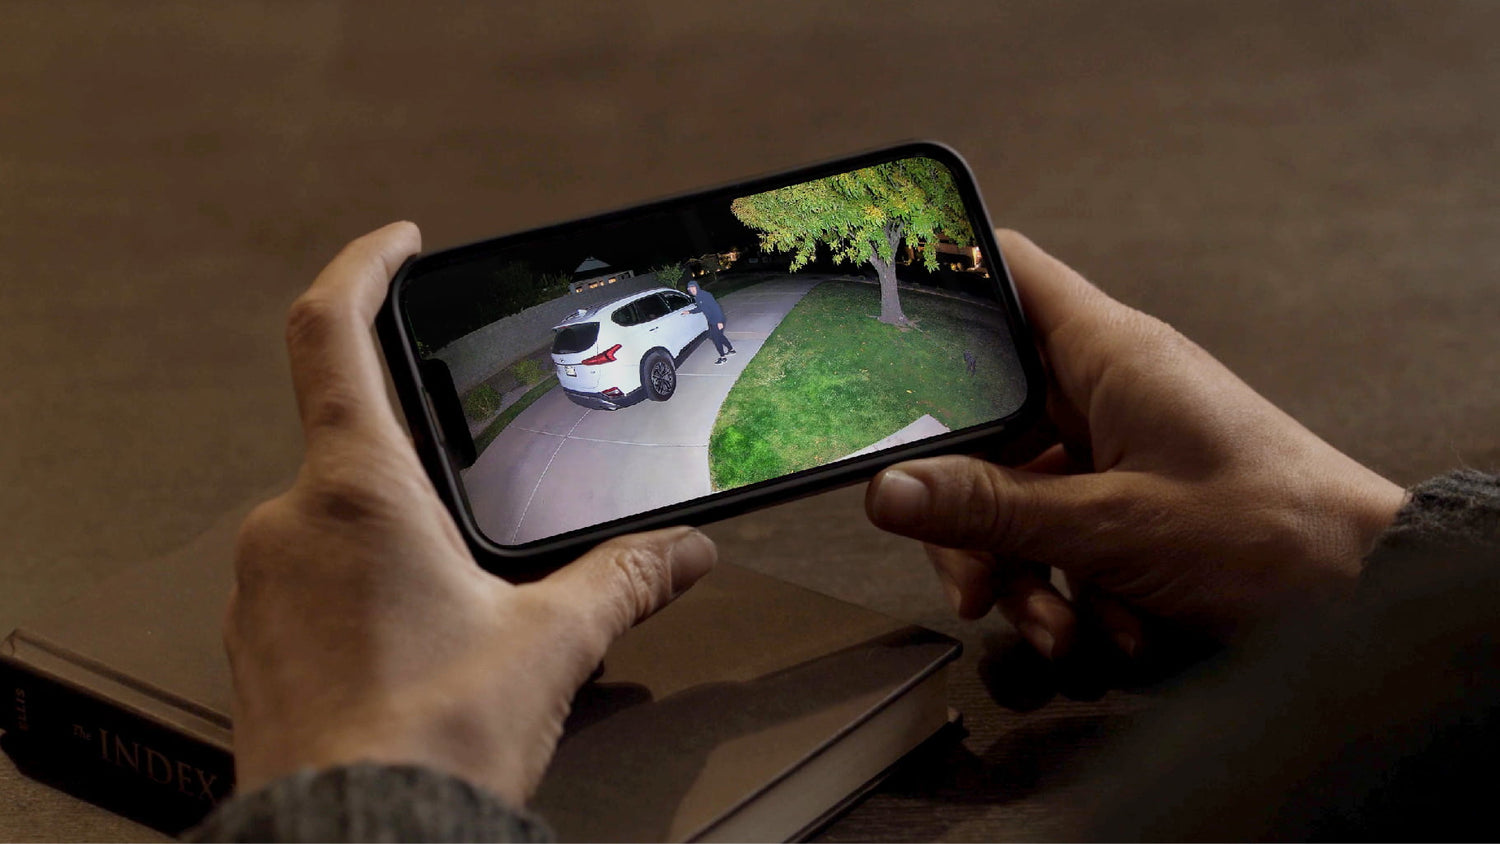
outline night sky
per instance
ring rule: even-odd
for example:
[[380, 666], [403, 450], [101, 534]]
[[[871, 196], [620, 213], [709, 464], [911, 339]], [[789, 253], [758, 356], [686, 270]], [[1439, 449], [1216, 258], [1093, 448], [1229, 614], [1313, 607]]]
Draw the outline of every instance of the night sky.
[[635, 215], [600, 226], [570, 227], [564, 232], [508, 248], [436, 271], [434, 275], [483, 273], [496, 266], [521, 261], [537, 273], [572, 272], [586, 258], [595, 257], [616, 269], [645, 273], [653, 267], [734, 248], [754, 250], [759, 242], [758, 235], [740, 222], [728, 209], [733, 196], [721, 196], [673, 206], [669, 209], [644, 216]]

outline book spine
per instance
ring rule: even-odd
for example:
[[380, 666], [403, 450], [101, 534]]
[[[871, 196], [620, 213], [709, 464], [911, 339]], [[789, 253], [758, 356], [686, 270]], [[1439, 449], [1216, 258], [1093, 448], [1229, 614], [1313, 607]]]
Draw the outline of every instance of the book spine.
[[4, 746], [23, 773], [174, 835], [198, 822], [233, 790], [233, 757], [229, 752], [113, 703], [80, 687], [47, 675], [12, 657], [0, 655], [0, 694], [5, 702], [0, 712], [0, 725], [5, 731]]

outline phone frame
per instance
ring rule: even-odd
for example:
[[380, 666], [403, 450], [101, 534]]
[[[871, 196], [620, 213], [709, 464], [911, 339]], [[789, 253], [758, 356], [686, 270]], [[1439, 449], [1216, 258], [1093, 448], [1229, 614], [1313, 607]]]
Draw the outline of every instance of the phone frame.
[[[395, 274], [375, 323], [384, 356], [421, 463], [482, 568], [511, 581], [535, 580], [570, 561], [600, 542], [617, 535], [681, 524], [699, 525], [868, 479], [887, 466], [900, 461], [941, 454], [982, 452], [1022, 438], [1043, 415], [1046, 379], [1008, 267], [994, 237], [989, 215], [970, 168], [957, 151], [937, 141], [911, 142], [598, 214], [409, 257]], [[472, 515], [461, 479], [450, 457], [443, 429], [425, 388], [410, 328], [399, 306], [404, 285], [417, 269], [466, 262], [521, 241], [555, 235], [718, 197], [747, 195], [908, 157], [930, 157], [948, 166], [970, 216], [976, 239], [987, 257], [1026, 384], [1022, 406], [1008, 417], [875, 454], [853, 458], [610, 521], [517, 546], [498, 545], [485, 536]]]

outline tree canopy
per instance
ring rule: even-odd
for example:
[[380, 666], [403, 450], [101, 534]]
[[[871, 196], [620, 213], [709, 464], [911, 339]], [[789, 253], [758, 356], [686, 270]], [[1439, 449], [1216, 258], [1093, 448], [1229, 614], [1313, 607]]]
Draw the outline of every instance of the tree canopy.
[[[837, 262], [863, 263], [873, 256], [890, 263], [902, 237], [890, 238], [893, 229], [916, 249], [935, 240], [938, 232], [962, 246], [972, 243], [973, 234], [956, 185], [946, 166], [930, 158], [910, 158], [877, 165], [734, 200], [730, 210], [744, 223], [760, 233], [762, 249], [793, 253], [791, 269], [797, 270], [814, 259], [818, 242], [826, 244]], [[920, 250], [925, 267], [937, 269], [936, 250]]]
[[947, 167], [934, 159], [918, 157], [894, 161], [736, 199], [730, 209], [740, 221], [759, 232], [762, 249], [792, 253], [790, 269], [795, 271], [813, 261], [819, 242], [828, 246], [836, 262], [869, 263], [876, 269], [881, 288], [881, 321], [901, 326], [910, 324], [900, 307], [893, 261], [903, 239], [919, 254], [926, 269], [935, 270], [939, 263], [936, 249], [926, 248], [941, 235], [964, 247], [973, 242], [973, 233], [956, 185]]

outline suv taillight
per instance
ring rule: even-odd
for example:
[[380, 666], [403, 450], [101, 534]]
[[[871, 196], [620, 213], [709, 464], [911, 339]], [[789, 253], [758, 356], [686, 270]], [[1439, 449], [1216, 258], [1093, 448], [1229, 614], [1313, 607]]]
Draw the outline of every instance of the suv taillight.
[[599, 354], [580, 361], [580, 365], [597, 365], [615, 361], [617, 352], [622, 348], [621, 344], [616, 344]]

